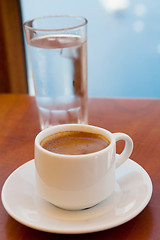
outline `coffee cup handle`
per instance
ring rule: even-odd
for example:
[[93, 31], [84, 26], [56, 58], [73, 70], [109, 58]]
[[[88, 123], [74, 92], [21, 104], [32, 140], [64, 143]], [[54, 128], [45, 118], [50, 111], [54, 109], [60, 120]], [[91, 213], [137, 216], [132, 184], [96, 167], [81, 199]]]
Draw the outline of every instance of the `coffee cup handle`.
[[119, 154], [116, 154], [116, 168], [117, 168], [125, 162], [130, 156], [133, 150], [133, 142], [131, 138], [126, 134], [122, 133], [115, 133], [113, 134], [116, 142], [121, 140], [125, 141], [125, 146], [121, 154], [117, 155]]

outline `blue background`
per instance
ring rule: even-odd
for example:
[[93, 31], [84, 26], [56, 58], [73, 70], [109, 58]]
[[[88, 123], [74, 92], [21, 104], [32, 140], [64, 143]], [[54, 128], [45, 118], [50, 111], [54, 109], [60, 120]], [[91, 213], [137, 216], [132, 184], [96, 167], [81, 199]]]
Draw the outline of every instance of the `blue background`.
[[[128, 97], [151, 98], [160, 98], [160, 1], [146, 0], [82, 0], [78, 1], [74, 0], [57, 0], [21, 0], [23, 20], [23, 22], [35, 17], [53, 14], [71, 14], [83, 16], [88, 19], [88, 95], [92, 97]], [[28, 74], [29, 82], [31, 82], [30, 70], [28, 66]], [[30, 85], [30, 92], [32, 92], [32, 86]]]

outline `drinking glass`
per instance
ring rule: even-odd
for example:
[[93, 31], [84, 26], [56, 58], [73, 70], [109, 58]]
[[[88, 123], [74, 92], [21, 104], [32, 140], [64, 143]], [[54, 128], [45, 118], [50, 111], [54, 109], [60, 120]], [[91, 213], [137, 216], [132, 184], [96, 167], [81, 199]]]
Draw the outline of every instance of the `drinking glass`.
[[51, 16], [41, 17], [25, 22], [24, 25], [28, 49], [35, 89], [36, 100], [39, 111], [41, 129], [43, 129], [53, 125], [69, 123], [79, 123], [88, 124], [87, 95], [87, 20], [82, 17], [66, 15], [55, 15]]

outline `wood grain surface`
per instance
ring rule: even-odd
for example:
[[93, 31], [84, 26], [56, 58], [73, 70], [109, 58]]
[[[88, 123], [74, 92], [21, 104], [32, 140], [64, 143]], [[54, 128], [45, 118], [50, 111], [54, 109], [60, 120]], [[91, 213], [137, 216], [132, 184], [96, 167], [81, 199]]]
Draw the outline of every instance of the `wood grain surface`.
[[[66, 235], [46, 233], [29, 228], [19, 223], [8, 215], [0, 201], [0, 239], [5, 240], [31, 240], [36, 239], [40, 240], [63, 239], [95, 239], [99, 240], [103, 239], [136, 240], [156, 240], [160, 239], [160, 152], [160, 100], [142, 99], [99, 99], [89, 99], [89, 124], [99, 126], [107, 129], [113, 132], [124, 132], [131, 136], [134, 142], [134, 150], [131, 158], [142, 166], [149, 174], [152, 180], [153, 186], [153, 195], [148, 205], [137, 217], [122, 225], [112, 229], [95, 233], [78, 235]], [[2, 94], [0, 97], [0, 191], [6, 179], [17, 167], [34, 158], [34, 139], [36, 135], [40, 130], [37, 107], [36, 108], [35, 98], [27, 95]], [[116, 144], [119, 152], [122, 148], [121, 144]]]

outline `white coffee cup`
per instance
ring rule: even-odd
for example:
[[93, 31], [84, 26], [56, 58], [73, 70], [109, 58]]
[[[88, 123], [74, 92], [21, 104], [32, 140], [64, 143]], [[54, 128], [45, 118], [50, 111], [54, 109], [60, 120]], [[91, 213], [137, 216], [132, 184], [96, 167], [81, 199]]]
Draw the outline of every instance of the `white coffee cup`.
[[[127, 160], [131, 155], [133, 148], [133, 141], [129, 136], [123, 133], [112, 133], [104, 129], [90, 125], [74, 124], [67, 124], [63, 125], [58, 125], [41, 131], [37, 136], [35, 140], [35, 156], [36, 176], [37, 188], [39, 193], [42, 198], [59, 207], [70, 210], [79, 210], [94, 206], [110, 196], [114, 190], [115, 182], [115, 169]], [[107, 138], [110, 142], [109, 146], [108, 146], [102, 150], [92, 153], [80, 155], [65, 155], [51, 152], [43, 148], [40, 144], [43, 139], [48, 136], [58, 132], [63, 132], [65, 131], [82, 131], [100, 134]], [[120, 140], [125, 140], [125, 145], [124, 149], [120, 155], [116, 155], [116, 142]]]

